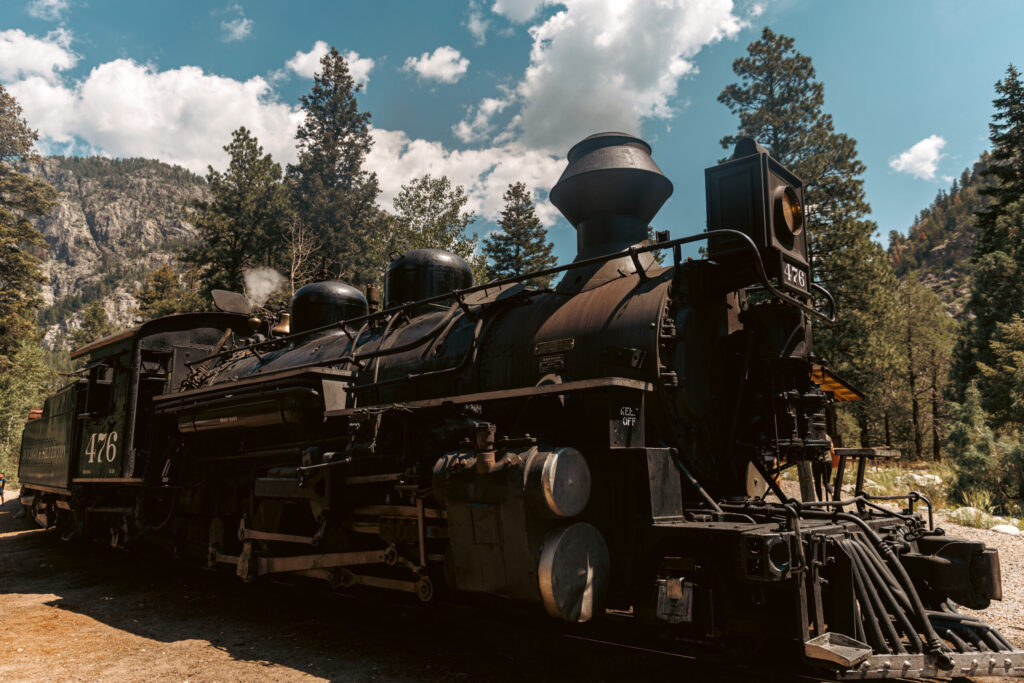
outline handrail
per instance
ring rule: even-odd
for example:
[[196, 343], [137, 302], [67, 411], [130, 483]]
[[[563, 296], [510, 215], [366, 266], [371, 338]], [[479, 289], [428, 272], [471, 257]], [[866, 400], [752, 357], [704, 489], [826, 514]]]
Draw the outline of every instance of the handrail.
[[836, 322], [836, 307], [834, 298], [825, 288], [813, 282], [810, 286], [827, 297], [831, 306], [830, 314], [826, 315], [796, 298], [781, 291], [770, 282], [758, 248], [750, 236], [738, 230], [716, 229], [676, 239], [639, 246], [632, 246], [622, 251], [590, 258], [521, 275], [495, 280], [469, 288], [455, 290], [418, 301], [403, 304], [343, 321], [336, 321], [323, 326], [281, 337], [270, 339], [244, 347], [221, 351], [201, 359], [187, 362], [189, 366], [221, 356], [260, 346], [272, 344], [331, 329], [339, 326], [367, 322], [427, 304], [438, 303], [454, 299], [459, 301], [466, 295], [527, 280], [541, 278], [571, 270], [604, 263], [619, 258], [628, 257], [635, 260], [638, 255], [717, 237], [728, 237], [739, 238], [742, 244], [753, 252], [757, 275], [761, 285], [775, 297], [828, 324]]

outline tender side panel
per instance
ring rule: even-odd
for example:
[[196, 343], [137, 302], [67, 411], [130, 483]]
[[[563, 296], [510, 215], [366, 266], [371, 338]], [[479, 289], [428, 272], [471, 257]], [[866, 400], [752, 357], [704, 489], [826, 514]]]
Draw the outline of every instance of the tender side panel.
[[31, 422], [25, 428], [22, 441], [19, 479], [25, 487], [33, 485], [67, 489], [72, 468], [74, 429], [78, 408], [78, 398], [82, 393], [82, 383], [76, 383], [65, 387], [46, 401], [42, 418]]

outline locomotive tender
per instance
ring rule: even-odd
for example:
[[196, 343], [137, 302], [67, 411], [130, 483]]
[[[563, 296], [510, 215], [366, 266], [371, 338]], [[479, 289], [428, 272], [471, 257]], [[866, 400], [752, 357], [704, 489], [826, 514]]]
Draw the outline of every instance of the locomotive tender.
[[[786, 497], [775, 482], [782, 468], [825, 463], [831, 449], [826, 427], [830, 403], [855, 394], [812, 351], [812, 320], [826, 325], [836, 313], [815, 308], [832, 297], [811, 281], [801, 181], [752, 140], [740, 141], [731, 160], [706, 170], [708, 232], [648, 243], [648, 224], [673, 190], [641, 139], [605, 132], [575, 144], [550, 198], [578, 231], [578, 253], [574, 263], [539, 273], [563, 275], [553, 290], [528, 285], [534, 273], [474, 287], [466, 262], [441, 250], [416, 250], [397, 257], [387, 269], [384, 310], [371, 312], [361, 292], [341, 282], [314, 283], [299, 290], [279, 325], [252, 318], [240, 295], [215, 293], [221, 312], [169, 316], [92, 343], [73, 354], [86, 360], [82, 376], [47, 399], [42, 417], [25, 426], [21, 457], [22, 503], [38, 522], [63, 534], [152, 547], [234, 572], [245, 581], [285, 574], [323, 579], [336, 589], [364, 586], [410, 592], [426, 602], [439, 594], [484, 594], [537, 605], [555, 619], [578, 624], [614, 613], [677, 644], [728, 651], [766, 644], [818, 675], [851, 678], [987, 675], [1024, 676], [1024, 655], [991, 626], [956, 611], [956, 604], [980, 610], [1002, 595], [997, 551], [947, 536], [912, 509], [924, 497], [910, 492], [903, 513], [886, 508], [861, 491], [849, 499], [810, 493], [801, 502]], [[681, 245], [705, 240], [707, 258], [683, 260]], [[667, 268], [654, 258], [659, 250], [673, 257]]]

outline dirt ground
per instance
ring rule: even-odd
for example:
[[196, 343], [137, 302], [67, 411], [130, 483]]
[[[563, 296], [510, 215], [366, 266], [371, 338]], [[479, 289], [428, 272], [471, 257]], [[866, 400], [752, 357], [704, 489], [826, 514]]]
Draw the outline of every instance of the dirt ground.
[[[749, 670], [726, 674], [716, 668], [637, 649], [616, 648], [543, 632], [488, 616], [480, 607], [432, 609], [393, 600], [348, 599], [329, 595], [318, 588], [278, 584], [242, 584], [237, 579], [176, 563], [87, 545], [61, 542], [55, 533], [33, 528], [24, 520], [14, 520], [17, 493], [8, 490], [7, 503], [0, 508], [0, 680], [7, 681], [557, 681], [726, 681], [770, 680]], [[1024, 641], [1018, 632], [1010, 640]]]

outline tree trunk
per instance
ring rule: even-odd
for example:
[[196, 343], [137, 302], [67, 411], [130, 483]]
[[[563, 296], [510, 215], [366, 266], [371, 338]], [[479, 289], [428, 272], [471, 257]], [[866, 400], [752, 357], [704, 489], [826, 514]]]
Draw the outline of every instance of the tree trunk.
[[870, 430], [868, 418], [863, 410], [858, 410], [857, 420], [860, 433], [860, 445], [862, 448], [866, 448], [870, 447]]
[[907, 339], [908, 380], [912, 407], [912, 424], [914, 439], [914, 453], [915, 459], [921, 459], [923, 450], [923, 430], [920, 417], [920, 405], [917, 388], [918, 374], [915, 367], [914, 350], [912, 335], [908, 326]]
[[890, 420], [888, 411], [884, 411], [884, 444], [887, 446], [891, 446]]
[[936, 361], [936, 353], [933, 348], [931, 356], [931, 394], [932, 442], [933, 458], [936, 462], [941, 460], [941, 447], [939, 427], [940, 400], [940, 396], [938, 388], [938, 365]]

